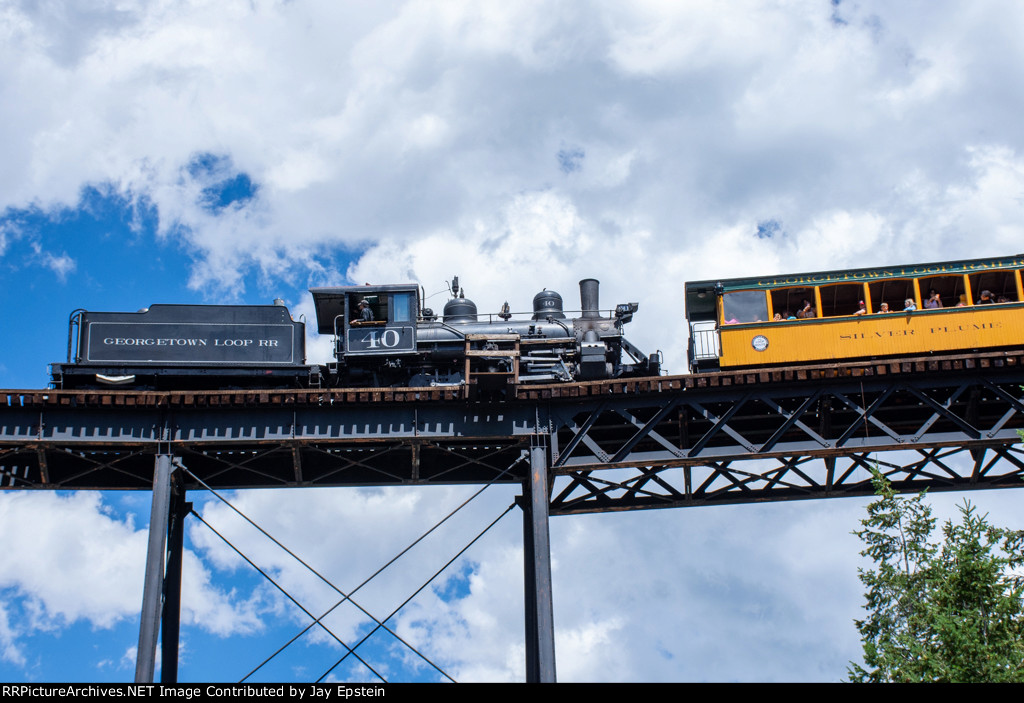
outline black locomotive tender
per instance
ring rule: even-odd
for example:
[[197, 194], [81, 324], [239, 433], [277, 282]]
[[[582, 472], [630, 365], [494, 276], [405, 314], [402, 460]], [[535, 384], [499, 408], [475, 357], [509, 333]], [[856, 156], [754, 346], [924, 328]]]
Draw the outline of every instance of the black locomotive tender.
[[[622, 329], [639, 307], [637, 303], [618, 304], [613, 312], [598, 310], [598, 280], [580, 280], [582, 310], [575, 318], [566, 318], [560, 294], [545, 289], [534, 297], [533, 313], [514, 320], [507, 302], [498, 314], [479, 314], [474, 303], [466, 298], [455, 277], [441, 318], [424, 306], [420, 287], [414, 284], [312, 288], [319, 335], [333, 334], [335, 361], [322, 365], [305, 364], [305, 322], [293, 320], [284, 304], [254, 306], [198, 305], [156, 305], [133, 314], [74, 310], [69, 321], [68, 361], [50, 367], [55, 388], [103, 388], [120, 387], [169, 390], [307, 387], [413, 387], [470, 385], [474, 389], [494, 391], [515, 383], [547, 383], [660, 374], [660, 353], [647, 357], [623, 337]], [[365, 302], [370, 313], [362, 313], [361, 302]], [[623, 363], [623, 351], [632, 362]]]

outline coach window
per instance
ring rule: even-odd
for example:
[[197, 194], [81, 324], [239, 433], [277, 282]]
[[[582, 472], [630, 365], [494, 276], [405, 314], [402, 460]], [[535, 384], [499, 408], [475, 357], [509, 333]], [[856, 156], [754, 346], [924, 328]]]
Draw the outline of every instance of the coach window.
[[903, 311], [906, 299], [917, 300], [914, 279], [887, 279], [869, 283], [869, 288], [871, 300], [874, 308], [869, 312], [878, 313], [882, 303], [887, 303], [890, 311], [896, 312]]
[[919, 287], [921, 295], [923, 308], [928, 309], [927, 302], [930, 296], [930, 291], [935, 290], [938, 294], [943, 308], [955, 307], [960, 301], [960, 297], [965, 291], [965, 279], [963, 275], [948, 275], [923, 278], [919, 279]]
[[820, 286], [821, 306], [821, 317], [846, 316], [853, 315], [858, 311], [860, 301], [865, 300], [865, 288], [863, 283], [846, 283], [824, 286]]
[[969, 275], [970, 286], [974, 304], [978, 304], [982, 296], [983, 291], [989, 291], [992, 298], [997, 301], [1004, 298], [1003, 302], [1014, 302], [1022, 300], [1018, 294], [1016, 277], [1013, 270], [995, 270], [982, 273], [977, 273]]
[[760, 322], [768, 319], [767, 299], [764, 291], [736, 291], [723, 294], [723, 320], [725, 324], [731, 324], [749, 322]]
[[796, 313], [803, 307], [803, 300], [811, 301], [812, 306], [816, 305], [815, 287], [797, 287], [793, 288], [778, 289], [771, 291], [772, 310], [779, 314], [783, 320], [796, 317]]

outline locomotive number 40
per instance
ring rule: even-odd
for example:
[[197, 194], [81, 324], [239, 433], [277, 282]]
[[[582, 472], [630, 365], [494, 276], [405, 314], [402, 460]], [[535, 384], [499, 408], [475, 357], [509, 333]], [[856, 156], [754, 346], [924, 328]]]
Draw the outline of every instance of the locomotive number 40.
[[387, 329], [382, 331], [376, 330], [369, 331], [360, 341], [367, 345], [367, 349], [386, 348], [393, 348], [398, 347], [401, 341], [401, 336], [398, 330], [394, 329]]

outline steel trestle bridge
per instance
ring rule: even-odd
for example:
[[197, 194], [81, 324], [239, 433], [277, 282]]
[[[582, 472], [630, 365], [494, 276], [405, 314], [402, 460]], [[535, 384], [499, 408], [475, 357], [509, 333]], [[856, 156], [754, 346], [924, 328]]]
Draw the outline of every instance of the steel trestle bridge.
[[5, 490], [42, 489], [152, 490], [153, 506], [136, 679], [151, 682], [163, 603], [163, 607], [164, 681], [176, 678], [177, 620], [182, 517], [188, 490], [294, 487], [517, 483], [523, 487], [526, 590], [527, 681], [555, 681], [548, 515], [871, 495], [870, 468], [879, 467], [901, 491], [1024, 487], [1024, 458], [1017, 430], [1024, 428], [1024, 351], [1015, 351], [543, 386], [514, 386], [501, 401], [476, 398], [464, 388], [291, 390], [180, 392], [20, 390], [0, 391], [0, 483]]

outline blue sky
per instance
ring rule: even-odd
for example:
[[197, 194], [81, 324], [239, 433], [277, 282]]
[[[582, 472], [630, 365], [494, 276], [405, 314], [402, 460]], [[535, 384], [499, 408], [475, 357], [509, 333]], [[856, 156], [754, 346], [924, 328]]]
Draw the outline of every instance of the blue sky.
[[[133, 310], [155, 303], [266, 303], [278, 297], [310, 318], [310, 285], [418, 281], [432, 294], [455, 274], [482, 309], [524, 309], [545, 286], [574, 301], [579, 278], [600, 278], [602, 303], [640, 301], [629, 338], [647, 352], [663, 350], [668, 372], [685, 372], [682, 281], [1016, 254], [1024, 241], [1024, 95], [1019, 78], [1024, 8], [1000, 2], [698, 2], [339, 2], [99, 0], [84, 10], [69, 4], [0, 0], [0, 159], [0, 280], [8, 295], [0, 330], [0, 387], [37, 388], [47, 384], [46, 364], [65, 358], [68, 316], [73, 309]], [[559, 518], [552, 526], [559, 678], [584, 681], [837, 680], [860, 649], [853, 623], [861, 603], [855, 530], [862, 500]], [[0, 680], [126, 680], [132, 676], [149, 496], [144, 494], [0, 494], [0, 654]], [[520, 515], [512, 513], [440, 583], [404, 610], [398, 626], [459, 680], [517, 680], [523, 676]], [[465, 497], [466, 488], [239, 493], [232, 498], [349, 588]], [[301, 627], [299, 618], [195, 523], [189, 529], [182, 679], [231, 679], [242, 675]], [[492, 489], [433, 544], [365, 595], [375, 612], [386, 612], [511, 502], [511, 491]], [[311, 603], [325, 598], [312, 581], [250, 535], [205, 494], [191, 497]], [[270, 678], [306, 680], [339, 649], [314, 637], [274, 664]], [[396, 681], [432, 676], [389, 641], [369, 650]], [[973, 496], [995, 521], [1022, 528], [1013, 493]], [[367, 622], [346, 611], [335, 624], [347, 636], [366, 631]], [[310, 337], [309, 359], [325, 360], [330, 343]], [[950, 514], [956, 496], [942, 496], [939, 513]]]

